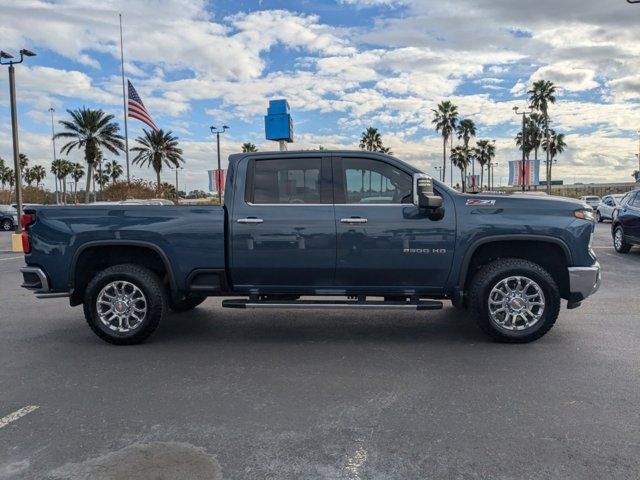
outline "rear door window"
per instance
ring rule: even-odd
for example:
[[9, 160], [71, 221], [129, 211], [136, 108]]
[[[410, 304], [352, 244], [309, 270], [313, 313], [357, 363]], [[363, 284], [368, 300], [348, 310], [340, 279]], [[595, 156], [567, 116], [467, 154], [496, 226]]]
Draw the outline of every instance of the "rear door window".
[[314, 158], [260, 159], [252, 160], [249, 166], [246, 199], [252, 204], [313, 204], [328, 203], [326, 192], [329, 187], [323, 179], [322, 170], [323, 161], [321, 157]]

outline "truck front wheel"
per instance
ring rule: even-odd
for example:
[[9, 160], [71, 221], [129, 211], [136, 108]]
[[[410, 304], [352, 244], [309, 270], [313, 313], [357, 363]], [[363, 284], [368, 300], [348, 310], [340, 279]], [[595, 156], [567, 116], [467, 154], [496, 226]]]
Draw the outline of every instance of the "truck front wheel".
[[481, 329], [496, 341], [511, 343], [525, 343], [533, 341], [545, 335], [553, 326], [559, 314], [560, 304], [560, 293], [556, 283], [551, 275], [539, 265], [523, 259], [511, 258], [497, 260], [485, 266], [477, 273], [472, 281], [469, 300], [473, 316]]
[[160, 322], [164, 317], [168, 308], [167, 295], [160, 279], [153, 271], [135, 264], [124, 264], [110, 267], [96, 274], [85, 289], [84, 310], [86, 320], [93, 332], [102, 339], [113, 344], [124, 345], [141, 343], [154, 332]]

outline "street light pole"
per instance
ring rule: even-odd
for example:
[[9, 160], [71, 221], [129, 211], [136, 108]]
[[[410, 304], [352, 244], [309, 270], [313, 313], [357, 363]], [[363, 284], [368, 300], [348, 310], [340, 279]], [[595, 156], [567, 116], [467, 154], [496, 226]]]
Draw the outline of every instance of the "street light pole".
[[[22, 231], [22, 210], [21, 173], [19, 158], [18, 123], [17, 118], [17, 109], [15, 79], [15, 71], [14, 64], [18, 64], [23, 62], [25, 56], [30, 57], [36, 54], [23, 48], [20, 52], [20, 61], [14, 60], [12, 55], [0, 50], [0, 65], [9, 65], [10, 106], [11, 114], [12, 136], [14, 165], [16, 192], [16, 203], [18, 222], [16, 233], [21, 235]], [[4, 62], [1, 60], [8, 60], [8, 62]]]
[[[218, 127], [212, 126], [210, 128], [211, 133], [216, 134], [217, 148], [217, 157], [218, 175], [216, 189], [217, 187], [219, 204], [222, 205], [222, 174], [221, 165], [220, 142], [220, 134], [224, 132], [230, 128], [226, 125], [222, 125], [222, 129], [218, 129]], [[214, 180], [216, 178], [214, 173]]]
[[522, 116], [522, 171], [521, 179], [522, 181], [522, 192], [526, 191], [525, 190], [525, 185], [526, 171], [525, 167], [526, 163], [526, 141], [527, 143], [526, 134], [526, 116], [534, 112], [529, 111], [519, 112], [519, 108], [520, 107], [516, 106], [512, 108], [516, 114]]
[[[52, 106], [48, 110], [51, 115], [51, 124], [52, 138], [53, 156], [52, 161], [55, 162], [56, 158], [55, 134], [54, 125], [54, 114], [55, 110]], [[58, 188], [59, 182], [58, 175], [54, 173], [54, 177], [56, 189], [56, 204], [59, 204], [59, 193]]]

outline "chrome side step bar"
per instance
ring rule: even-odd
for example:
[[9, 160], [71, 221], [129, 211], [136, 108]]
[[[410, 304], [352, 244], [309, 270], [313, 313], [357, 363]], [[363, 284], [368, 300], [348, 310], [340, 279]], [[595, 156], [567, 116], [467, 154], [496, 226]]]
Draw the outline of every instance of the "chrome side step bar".
[[222, 302], [222, 306], [226, 308], [253, 309], [277, 309], [365, 309], [408, 310], [439, 310], [443, 308], [442, 302], [436, 301], [403, 302], [369, 301], [354, 301], [348, 300], [344, 301], [326, 300], [304, 300], [288, 301], [266, 300], [229, 299]]

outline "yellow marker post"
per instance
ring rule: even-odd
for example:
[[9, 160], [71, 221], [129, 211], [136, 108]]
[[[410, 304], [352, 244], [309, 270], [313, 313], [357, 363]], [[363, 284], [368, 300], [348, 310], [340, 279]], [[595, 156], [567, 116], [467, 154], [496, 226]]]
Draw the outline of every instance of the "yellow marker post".
[[12, 234], [12, 251], [14, 252], [21, 253], [23, 252], [22, 239], [21, 234]]

